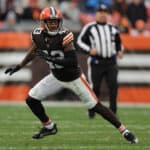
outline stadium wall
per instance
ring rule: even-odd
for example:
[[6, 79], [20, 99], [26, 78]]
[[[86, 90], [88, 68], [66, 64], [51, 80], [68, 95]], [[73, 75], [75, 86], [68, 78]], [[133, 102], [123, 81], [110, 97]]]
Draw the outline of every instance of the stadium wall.
[[[1, 65], [0, 73], [1, 71], [0, 80], [0, 100], [7, 100], [11, 101], [16, 100], [24, 101], [30, 88], [44, 76], [49, 73], [49, 69], [47, 65], [44, 61], [36, 59], [30, 64], [12, 76], [4, 75], [4, 71], [8, 66], [16, 64], [20, 62], [25, 55], [27, 47], [30, 47], [31, 41], [30, 35], [31, 34], [27, 33], [4, 32], [0, 34], [0, 67]], [[150, 37], [138, 36], [134, 37], [127, 35], [121, 35], [121, 36], [125, 50], [124, 58], [122, 60], [118, 60], [119, 72], [118, 78], [119, 86], [119, 91], [118, 100], [119, 102], [146, 103], [150, 103], [150, 44]], [[62, 89], [59, 94], [56, 94], [50, 97], [50, 99], [76, 99], [75, 95], [71, 93], [69, 95], [66, 89]], [[85, 74], [87, 73], [87, 66], [86, 62], [87, 56], [82, 54], [81, 53], [78, 57], [82, 69]], [[100, 89], [102, 94], [102, 99], [108, 99], [108, 92], [106, 83], [103, 81], [102, 89]], [[76, 36], [79, 33], [75, 33]]]

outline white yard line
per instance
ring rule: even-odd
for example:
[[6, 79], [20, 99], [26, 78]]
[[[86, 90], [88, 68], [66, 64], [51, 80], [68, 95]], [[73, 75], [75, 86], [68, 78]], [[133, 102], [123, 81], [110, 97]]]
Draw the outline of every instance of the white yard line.
[[[55, 101], [49, 100], [51, 101], [44, 101], [43, 104], [47, 106], [54, 107], [68, 107], [66, 106], [73, 107], [85, 107], [85, 104], [84, 104], [79, 101], [72, 101], [74, 102], [68, 101]], [[136, 108], [144, 107], [148, 108], [150, 107], [150, 103], [118, 103], [118, 107], [138, 107]], [[0, 102], [0, 106], [4, 105], [19, 106], [26, 106], [25, 100], [24, 102], [16, 101], [1, 100]], [[108, 105], [108, 103], [106, 102], [101, 102], [105, 105]]]
[[[68, 143], [60, 146], [51, 146], [53, 145], [49, 146], [41, 146], [40, 149], [45, 150], [51, 150], [49, 149], [54, 150], [78, 150], [82, 149], [89, 150], [108, 150], [110, 149], [113, 150], [111, 149], [115, 150], [119, 148], [120, 147], [118, 146], [111, 145], [109, 146], [105, 146], [100, 144], [95, 146], [94, 145], [92, 146], [87, 145], [89, 146], [79, 146], [71, 147], [73, 146], [68, 146]], [[12, 147], [7, 147], [7, 149], [5, 147], [1, 147], [1, 150], [14, 150], [18, 150], [18, 147], [10, 146]], [[30, 146], [30, 150], [36, 150], [40, 147], [37, 146]], [[150, 148], [150, 146], [143, 146], [142, 149], [149, 150]], [[141, 150], [141, 147], [137, 145], [136, 145], [134, 149], [139, 150]], [[131, 149], [131, 145], [127, 146], [126, 144], [126, 149]], [[120, 146], [121, 149], [123, 147], [124, 150], [124, 147], [122, 146]]]

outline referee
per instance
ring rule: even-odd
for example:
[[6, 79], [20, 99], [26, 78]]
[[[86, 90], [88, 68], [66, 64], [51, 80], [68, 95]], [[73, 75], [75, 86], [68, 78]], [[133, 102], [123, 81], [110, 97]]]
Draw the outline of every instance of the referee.
[[[108, 85], [109, 91], [110, 108], [115, 114], [117, 111], [117, 100], [116, 102], [117, 96], [117, 92], [118, 88], [117, 77], [118, 71], [116, 63], [116, 57], [122, 58], [123, 56], [121, 42], [121, 41], [118, 29], [112, 25], [107, 23], [108, 12], [108, 8], [104, 5], [100, 5], [96, 11], [95, 17], [97, 21], [93, 22], [92, 22], [84, 26], [78, 37], [77, 41], [77, 45], [88, 54], [89, 54], [88, 63], [88, 78], [91, 85], [97, 97], [99, 97], [100, 91], [100, 87], [103, 77], [105, 78]], [[92, 118], [95, 116], [94, 112], [89, 111], [89, 117]]]

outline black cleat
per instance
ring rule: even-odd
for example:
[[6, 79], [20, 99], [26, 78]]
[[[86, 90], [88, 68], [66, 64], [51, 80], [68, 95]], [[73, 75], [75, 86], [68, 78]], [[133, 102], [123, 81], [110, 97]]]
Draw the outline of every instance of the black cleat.
[[32, 137], [32, 138], [37, 139], [43, 138], [44, 136], [53, 135], [57, 133], [57, 127], [55, 123], [52, 129], [45, 128], [47, 127], [42, 127], [39, 132], [39, 133], [34, 134]]
[[92, 119], [95, 117], [95, 111], [91, 110], [93, 109], [88, 109], [88, 116], [91, 120]]
[[138, 140], [133, 133], [126, 129], [122, 134], [126, 140], [130, 142], [132, 144], [137, 144], [138, 142]]

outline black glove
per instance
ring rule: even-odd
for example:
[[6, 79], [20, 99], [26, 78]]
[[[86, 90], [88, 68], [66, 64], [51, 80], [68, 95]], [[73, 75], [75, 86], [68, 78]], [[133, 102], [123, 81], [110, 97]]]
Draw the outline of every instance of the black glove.
[[7, 74], [11, 75], [16, 72], [20, 70], [21, 69], [20, 65], [16, 65], [16, 66], [8, 68], [5, 70], [5, 74]]

